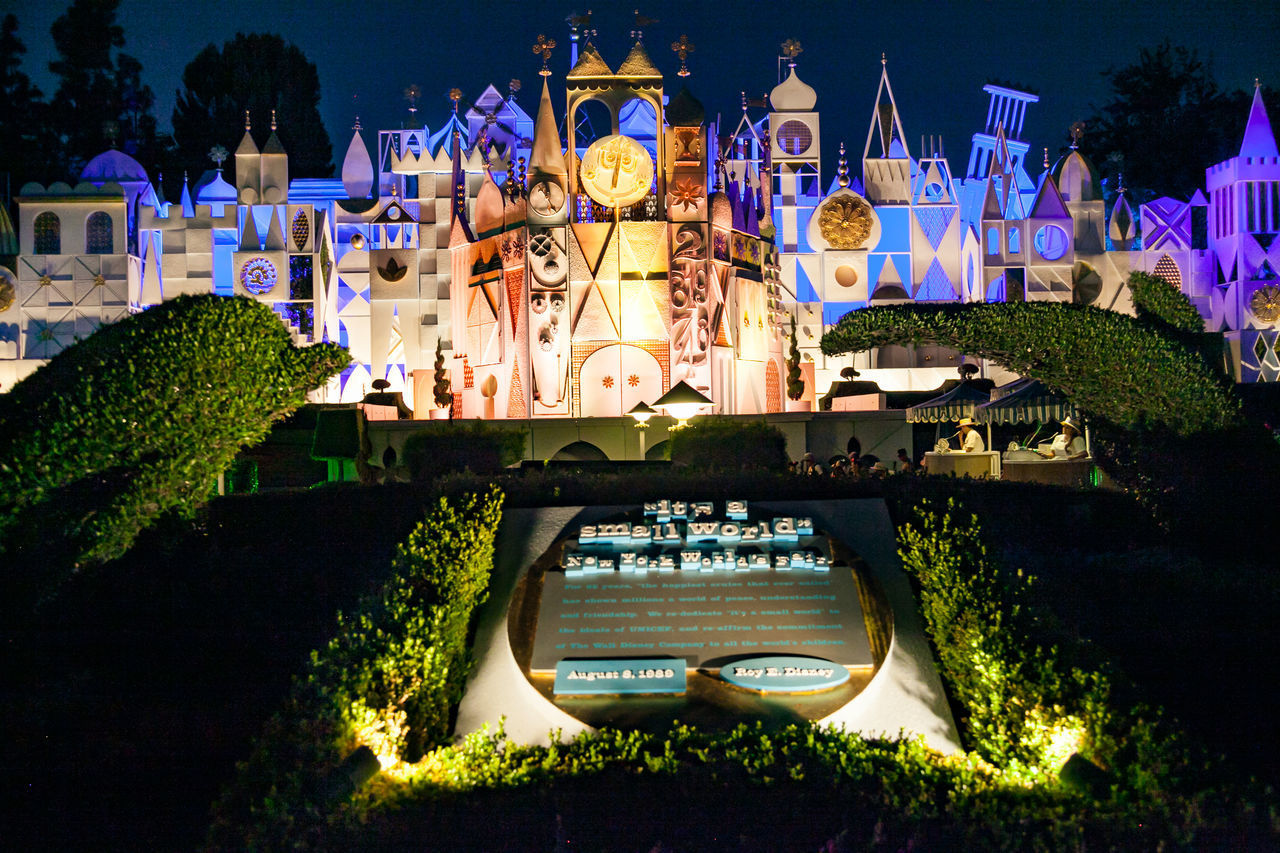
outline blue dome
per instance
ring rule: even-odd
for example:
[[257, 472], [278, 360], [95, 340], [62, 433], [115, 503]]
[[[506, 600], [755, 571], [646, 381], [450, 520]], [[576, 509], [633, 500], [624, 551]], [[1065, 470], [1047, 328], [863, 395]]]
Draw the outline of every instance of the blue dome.
[[141, 165], [130, 156], [116, 149], [111, 149], [95, 157], [86, 164], [79, 179], [98, 184], [109, 182], [124, 184], [134, 182], [149, 182], [149, 177]]
[[215, 172], [210, 179], [208, 171], [196, 189], [196, 204], [218, 204], [237, 203], [237, 194], [235, 188], [225, 181], [220, 172]]

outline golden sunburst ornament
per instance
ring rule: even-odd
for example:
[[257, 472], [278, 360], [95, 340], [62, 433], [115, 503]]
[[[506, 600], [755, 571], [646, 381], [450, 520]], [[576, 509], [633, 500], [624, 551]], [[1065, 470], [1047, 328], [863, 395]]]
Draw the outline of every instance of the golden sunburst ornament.
[[1251, 311], [1262, 323], [1273, 323], [1280, 319], [1280, 287], [1273, 285], [1267, 285], [1258, 289], [1250, 298], [1249, 305]]
[[872, 226], [872, 217], [869, 205], [857, 196], [841, 196], [830, 200], [822, 206], [819, 217], [819, 226], [822, 237], [835, 249], [850, 250], [860, 247], [870, 237]]

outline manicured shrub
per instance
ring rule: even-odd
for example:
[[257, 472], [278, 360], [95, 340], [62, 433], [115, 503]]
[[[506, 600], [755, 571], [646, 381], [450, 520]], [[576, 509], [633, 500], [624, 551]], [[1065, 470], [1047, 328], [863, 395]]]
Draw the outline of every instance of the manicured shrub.
[[1137, 316], [1141, 319], [1162, 324], [1178, 332], [1199, 333], [1204, 331], [1204, 322], [1199, 312], [1181, 290], [1160, 276], [1138, 271], [1130, 273], [1127, 283]]
[[525, 443], [525, 434], [522, 430], [491, 425], [479, 420], [428, 423], [424, 429], [409, 436], [404, 444], [404, 462], [415, 482], [430, 481], [443, 474], [468, 470], [474, 473], [493, 473], [522, 459]]
[[959, 304], [878, 306], [849, 312], [822, 339], [822, 351], [830, 356], [888, 345], [937, 344], [953, 347], [969, 355], [984, 357], [1022, 375], [1032, 376], [1059, 390], [1089, 413], [1126, 428], [1165, 425], [1179, 435], [1236, 427], [1242, 420], [1241, 404], [1223, 377], [1181, 339], [1136, 318], [1089, 306], [1061, 303], [1015, 302]]
[[141, 530], [167, 511], [190, 512], [207, 498], [218, 475], [230, 466], [240, 448], [263, 440], [273, 423], [303, 404], [307, 393], [340, 371], [350, 357], [337, 345], [294, 346], [288, 332], [267, 306], [245, 298], [183, 296], [106, 326], [69, 348], [0, 397], [0, 542], [11, 603], [50, 593], [75, 567], [102, 562], [124, 553]]
[[788, 460], [785, 436], [776, 428], [763, 421], [740, 421], [723, 418], [708, 417], [696, 420], [687, 426], [671, 432], [669, 440], [670, 456], [673, 463], [698, 468], [727, 470], [744, 469], [787, 470]]
[[503, 499], [496, 487], [485, 494], [436, 500], [426, 518], [397, 546], [390, 577], [379, 594], [367, 598], [353, 616], [339, 615], [337, 633], [324, 649], [313, 652], [306, 677], [296, 681], [290, 701], [268, 724], [248, 760], [237, 767], [237, 779], [216, 805], [210, 844], [214, 849], [275, 849], [298, 845], [301, 831], [314, 832], [317, 817], [333, 806], [333, 775], [359, 745], [373, 750], [383, 767], [420, 758], [424, 750], [446, 742], [470, 666], [468, 640], [476, 608], [486, 599]]

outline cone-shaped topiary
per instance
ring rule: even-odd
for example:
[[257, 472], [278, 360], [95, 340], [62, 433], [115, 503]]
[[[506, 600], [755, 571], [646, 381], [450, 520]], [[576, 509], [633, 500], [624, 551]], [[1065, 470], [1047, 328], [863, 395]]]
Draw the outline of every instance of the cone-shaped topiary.
[[441, 341], [438, 340], [435, 354], [433, 396], [437, 408], [446, 408], [452, 405], [451, 384], [444, 366], [444, 358]]
[[804, 393], [804, 384], [800, 367], [800, 353], [798, 349], [796, 333], [796, 320], [792, 315], [788, 356], [786, 361], [787, 367], [787, 396], [794, 401], [800, 400]]

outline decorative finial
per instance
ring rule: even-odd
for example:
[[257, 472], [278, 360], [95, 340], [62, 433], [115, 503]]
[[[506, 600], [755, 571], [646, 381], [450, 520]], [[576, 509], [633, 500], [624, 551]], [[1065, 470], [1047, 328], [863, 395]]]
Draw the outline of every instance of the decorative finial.
[[788, 39], [781, 44], [781, 52], [788, 60], [788, 68], [794, 68], [796, 64], [796, 57], [804, 50], [801, 44], [798, 40], [792, 39]]
[[522, 86], [521, 80], [517, 78], [512, 78], [508, 84], [508, 91], [509, 93], [508, 100], [514, 102], [516, 94], [521, 90]]
[[410, 122], [416, 124], [417, 101], [421, 93], [420, 87], [416, 84], [412, 84], [404, 89], [403, 95], [409, 104], [408, 108], [410, 115]]
[[1260, 88], [1260, 78], [1256, 77], [1254, 79], [1255, 90], [1256, 89]]
[[1123, 195], [1126, 191], [1124, 184], [1123, 176], [1123, 172], [1119, 172], [1117, 179], [1117, 194]]
[[741, 102], [741, 106], [744, 113], [746, 113], [748, 109], [748, 100], [745, 94], [745, 90], [740, 90]]
[[452, 102], [453, 114], [456, 116], [458, 108], [458, 104], [462, 96], [462, 91], [458, 88], [454, 87], [449, 90], [449, 97]]
[[521, 156], [518, 159], [518, 180], [521, 187], [525, 187], [527, 178], [526, 163], [525, 157]]
[[839, 149], [838, 172], [838, 181], [841, 188], [847, 188], [850, 183], [848, 172], [848, 165], [845, 144], [841, 141]]
[[672, 43], [671, 47], [672, 51], [676, 53], [682, 63], [677, 75], [683, 78], [691, 75], [687, 67], [686, 60], [689, 53], [694, 52], [696, 46], [689, 41], [686, 34], [682, 34], [678, 40]]
[[549, 60], [552, 54], [552, 50], [556, 47], [556, 41], [553, 39], [547, 39], [544, 34], [539, 34], [535, 42], [532, 47], [532, 52], [536, 55], [541, 55], [543, 62], [543, 66], [539, 73], [541, 76], [548, 77], [551, 73], [549, 69]]
[[245, 128], [246, 132], [251, 130], [250, 110], [246, 109], [244, 112], [244, 116]]
[[222, 164], [228, 156], [228, 150], [224, 147], [220, 145], [215, 145], [210, 150], [208, 154], [209, 158], [214, 162], [219, 173], [222, 171]]
[[362, 127], [358, 113], [355, 117], [354, 123], [352, 127], [354, 131], [358, 132], [362, 130]]
[[1082, 121], [1076, 121], [1070, 127], [1070, 133], [1072, 140], [1070, 147], [1073, 150], [1078, 149], [1080, 140], [1083, 136], [1086, 128], [1086, 123]]
[[881, 58], [882, 64], [882, 66], [887, 66], [887, 58], [885, 52], [882, 52]]
[[519, 193], [516, 183], [516, 168], [515, 159], [513, 158], [508, 161], [506, 173], [506, 179], [504, 188], [508, 197], [513, 200], [517, 198]]
[[277, 128], [277, 123], [276, 110], [274, 107], [271, 112], [271, 129], [274, 133]]
[[187, 170], [184, 170], [183, 180], [184, 184], [184, 186], [187, 185], [189, 181], [188, 174]]
[[658, 23], [658, 19], [649, 18], [640, 14], [637, 8], [633, 12], [635, 27], [631, 32], [631, 37], [638, 42], [642, 42], [643, 34], [643, 28]]
[[1043, 166], [1045, 169], [1049, 168], [1049, 161], [1048, 148], [1044, 146], [1043, 153]]

